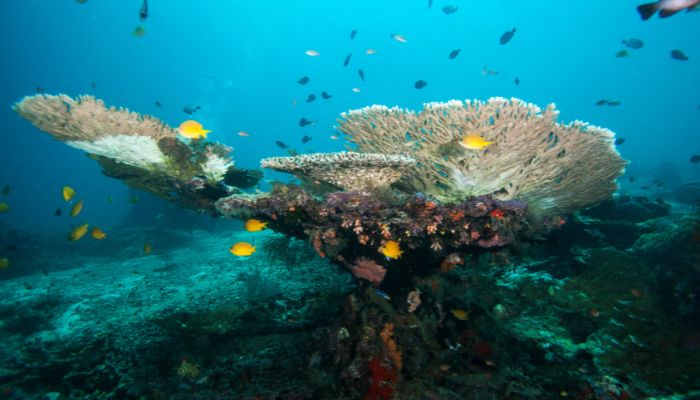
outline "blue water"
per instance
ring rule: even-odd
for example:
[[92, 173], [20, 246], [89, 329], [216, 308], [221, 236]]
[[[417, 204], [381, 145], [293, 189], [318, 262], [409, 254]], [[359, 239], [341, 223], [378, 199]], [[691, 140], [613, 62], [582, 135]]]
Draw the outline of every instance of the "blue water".
[[[105, 204], [84, 209], [86, 219], [100, 219], [104, 227], [116, 223], [130, 208], [126, 185], [100, 175], [98, 166], [77, 150], [64, 146], [17, 117], [9, 107], [39, 86], [49, 93], [92, 94], [113, 105], [156, 116], [175, 126], [189, 117], [180, 110], [188, 103], [203, 106], [195, 117], [213, 132], [210, 138], [232, 145], [238, 166], [256, 167], [261, 157], [287, 154], [273, 143], [280, 139], [302, 152], [342, 150], [342, 143], [329, 138], [334, 132], [334, 121], [343, 111], [377, 103], [418, 109], [423, 102], [496, 96], [518, 97], [542, 106], [554, 102], [560, 108], [562, 121], [581, 120], [612, 129], [627, 140], [619, 151], [632, 162], [628, 172], [651, 177], [660, 162], [670, 162], [688, 180], [700, 178], [700, 165], [688, 163], [689, 156], [700, 152], [700, 69], [700, 13], [684, 13], [665, 20], [641, 21], [635, 10], [636, 1], [591, 0], [584, 2], [526, 1], [436, 1], [430, 10], [426, 0], [340, 1], [237, 1], [151, 0], [145, 36], [137, 39], [131, 33], [140, 23], [138, 16], [141, 0], [105, 1], [3, 0], [1, 29], [4, 74], [0, 75], [0, 120], [3, 128], [0, 155], [0, 184], [10, 184], [14, 192], [8, 200], [14, 211], [3, 216], [3, 221], [29, 231], [64, 232], [67, 228], [53, 217], [53, 210], [61, 204], [60, 189], [64, 184], [79, 188], [87, 204]], [[614, 57], [623, 47], [620, 40], [633, 37], [642, 39], [646, 46], [625, 58]], [[515, 38], [505, 46], [498, 45], [499, 35], [516, 26]], [[600, 98], [620, 100], [623, 104], [616, 108], [594, 106]], [[670, 58], [671, 49], [681, 49], [691, 59], [685, 63]], [[459, 5], [459, 12], [449, 16], [440, 11], [445, 4]], [[302, 116], [319, 122], [303, 129], [296, 123]], [[392, 32], [404, 35], [409, 42], [400, 44], [389, 37]], [[426, 88], [417, 91], [412, 84], [420, 78], [429, 82]], [[295, 82], [306, 74], [312, 81], [304, 87]], [[462, 54], [450, 61], [447, 54], [458, 47]], [[334, 96], [328, 102], [319, 98], [322, 89]], [[483, 67], [500, 72], [495, 76], [483, 76]], [[319, 58], [304, 55], [309, 48], [321, 52]], [[347, 69], [341, 64], [349, 52], [354, 53]], [[315, 103], [304, 103], [309, 92], [317, 95]], [[314, 139], [304, 146], [299, 139], [306, 134]], [[364, 70], [366, 83], [359, 81], [358, 67]], [[378, 51], [372, 56], [363, 54], [368, 47]], [[115, 205], [107, 207], [106, 197], [113, 196]], [[359, 31], [354, 41], [348, 37], [352, 29]], [[241, 129], [250, 133], [250, 138], [236, 135]]]

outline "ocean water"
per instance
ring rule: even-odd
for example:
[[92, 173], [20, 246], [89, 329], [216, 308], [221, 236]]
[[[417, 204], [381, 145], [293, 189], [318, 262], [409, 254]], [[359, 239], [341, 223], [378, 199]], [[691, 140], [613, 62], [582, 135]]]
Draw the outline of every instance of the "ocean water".
[[[694, 395], [700, 388], [700, 327], [697, 210], [700, 188], [680, 202], [676, 187], [700, 180], [700, 163], [689, 160], [700, 153], [700, 11], [641, 21], [634, 1], [505, 1], [429, 0], [243, 1], [148, 0], [148, 19], [138, 19], [142, 1], [3, 0], [0, 31], [2, 39], [0, 185], [11, 188], [0, 200], [12, 208], [0, 216], [0, 258], [10, 259], [10, 266], [0, 271], [3, 319], [0, 330], [7, 343], [2, 359], [22, 361], [0, 369], [0, 385], [6, 398], [468, 398], [546, 398], [613, 399]], [[599, 336], [582, 356], [585, 339], [571, 339], [569, 356], [536, 354], [535, 347], [566, 347], [556, 333], [529, 334], [512, 341], [536, 344], [518, 346], [500, 360], [488, 358], [489, 349], [466, 356], [455, 349], [456, 338], [441, 337], [430, 356], [412, 354], [410, 347], [419, 345], [395, 334], [405, 362], [400, 379], [386, 378], [392, 391], [372, 390], [368, 371], [348, 372], [357, 355], [340, 354], [338, 343], [324, 347], [320, 329], [338, 330], [347, 307], [345, 296], [364, 292], [366, 286], [297, 239], [287, 243], [280, 234], [249, 235], [239, 220], [216, 218], [183, 209], [101, 174], [99, 165], [79, 151], [44, 134], [12, 111], [12, 104], [37, 93], [95, 96], [111, 105], [154, 116], [174, 127], [193, 118], [210, 130], [209, 139], [232, 146], [236, 167], [258, 169], [261, 158], [289, 154], [274, 143], [280, 140], [300, 153], [344, 151], [343, 140], [333, 139], [341, 112], [376, 104], [419, 110], [425, 102], [517, 97], [542, 107], [555, 102], [561, 123], [580, 120], [612, 130], [625, 142], [616, 147], [628, 164], [615, 197], [640, 196], [635, 204], [622, 202], [579, 220], [618, 221], [552, 233], [535, 251], [513, 250], [513, 272], [534, 259], [553, 266], [529, 271], [548, 275], [532, 282], [559, 280], [560, 286], [591, 269], [588, 287], [611, 278], [649, 283], [647, 291], [623, 287], [617, 307], [641, 296], [644, 322], [658, 330], [634, 332], [632, 322], [615, 332], [620, 338], [641, 337], [626, 356], [611, 360], [599, 354], [616, 352]], [[513, 321], [508, 332], [498, 331], [478, 315], [494, 315], [495, 305], [481, 298], [490, 287], [463, 277], [452, 293], [478, 288], [468, 300], [473, 318], [442, 328], [443, 315], [421, 329], [460, 330], [459, 335], [482, 335], [481, 343], [505, 345], [519, 328], [528, 333], [541, 314], [586, 337], [603, 325], [588, 304], [554, 301], [528, 310], [531, 325]], [[75, 188], [86, 204], [80, 218], [107, 231], [107, 240], [67, 243], [66, 235], [77, 225], [60, 193], [65, 185]], [[615, 275], [601, 267], [608, 258], [623, 264], [649, 261], [648, 273]], [[250, 241], [258, 247], [258, 260], [233, 259], [227, 248], [237, 241]], [[89, 332], [104, 339], [116, 335], [122, 342], [108, 349], [88, 340], [90, 358], [75, 349]], [[636, 375], [634, 369], [652, 359], [670, 368]], [[261, 190], [270, 189], [269, 180], [291, 181], [289, 175], [266, 171]], [[445, 314], [458, 307], [455, 295], [441, 295]], [[115, 367], [105, 355], [116, 348], [128, 354]], [[559, 388], [550, 380], [563, 379], [552, 371], [564, 368], [573, 372]], [[635, 37], [645, 43], [641, 49], [626, 48], [621, 41]], [[681, 226], [690, 226], [677, 242], [662, 245]], [[132, 317], [139, 320], [131, 334], [118, 322]], [[278, 324], [268, 327], [248, 314], [266, 315]], [[499, 276], [499, 289], [517, 283], [518, 278]], [[322, 365], [325, 372], [294, 375], [289, 369], [312, 370]], [[498, 38], [515, 27], [515, 36], [503, 46]], [[689, 58], [683, 62], [669, 56], [677, 48]], [[617, 107], [595, 105], [601, 99], [620, 101]], [[287, 364], [278, 381], [274, 380], [274, 366]], [[139, 356], [140, 352], [166, 352], [170, 357]], [[191, 116], [182, 111], [188, 104], [202, 107]], [[569, 323], [573, 315], [587, 315], [588, 322]], [[641, 220], [626, 213], [639, 208], [646, 214]], [[193, 319], [209, 328], [188, 331]], [[188, 375], [182, 365], [196, 365], [199, 373]], [[134, 332], [168, 339], [140, 340]], [[372, 317], [365, 315], [353, 323], [371, 325]], [[513, 292], [498, 304], [518, 303]], [[316, 121], [312, 126], [299, 127], [301, 117]], [[453, 15], [441, 11], [447, 5], [459, 6]], [[153, 254], [143, 254], [144, 243], [153, 244]], [[132, 33], [139, 25], [146, 30], [141, 38]], [[307, 332], [308, 336], [285, 336], [284, 332]], [[418, 79], [428, 82], [421, 90], [413, 86]], [[608, 289], [587, 296], [612, 296]], [[393, 34], [404, 35], [405, 44], [391, 38]], [[305, 75], [311, 79], [305, 86], [296, 82]], [[660, 202], [668, 209], [654, 217]], [[246, 324], [258, 327], [242, 336]], [[505, 374], [509, 362], [518, 374]], [[583, 268], [572, 260], [589, 259]], [[173, 319], [175, 311], [191, 319]], [[351, 339], [363, 336], [348, 328]], [[585, 230], [600, 232], [583, 239]], [[656, 333], [668, 340], [654, 343]], [[211, 306], [202, 317], [202, 303]], [[658, 325], [672, 326], [672, 335]], [[333, 96], [322, 100], [322, 90]]]

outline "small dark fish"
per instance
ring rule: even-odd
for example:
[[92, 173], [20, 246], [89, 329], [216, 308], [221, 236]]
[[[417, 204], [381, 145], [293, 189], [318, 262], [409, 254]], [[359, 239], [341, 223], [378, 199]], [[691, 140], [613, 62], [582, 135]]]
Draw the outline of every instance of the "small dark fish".
[[423, 80], [418, 80], [414, 83], [414, 87], [417, 89], [421, 89], [425, 87], [428, 83], [427, 81]]
[[305, 144], [312, 140], [312, 137], [305, 135], [304, 135], [301, 140], [303, 144]]
[[608, 100], [602, 99], [600, 100], [599, 100], [594, 104], [597, 106], [601, 106], [606, 105], [608, 104]]
[[143, 2], [141, 6], [139, 15], [142, 22], [145, 21], [148, 17], [148, 4], [147, 0], [143, 0]]
[[356, 29], [353, 29], [350, 34], [350, 39], [353, 40], [358, 32]]
[[680, 50], [675, 49], [673, 50], [672, 50], [670, 54], [672, 59], [678, 60], [681, 61], [686, 61], [690, 59]]
[[298, 123], [300, 127], [305, 127], [311, 125], [312, 125], [317, 121], [307, 120], [307, 119], [302, 117]]
[[517, 85], [521, 84], [520, 83], [520, 81], [518, 77], [517, 76], [514, 80], [514, 83]]
[[614, 142], [614, 144], [619, 146], [620, 145], [624, 144], [626, 140], [625, 138], [616, 138]]
[[3, 188], [2, 193], [4, 196], [8, 196], [11, 192], [11, 188], [10, 185], [5, 185]]
[[162, 108], [162, 103], [159, 101], [155, 101], [154, 103], [157, 108]]
[[364, 73], [362, 69], [358, 69], [358, 74], [363, 82], [365, 82], [365, 77]]
[[700, 4], [700, 0], [660, 0], [651, 3], [643, 4], [637, 7], [638, 12], [643, 20], [649, 20], [658, 10], [660, 18], [666, 18], [671, 16], [682, 10], [686, 9], [690, 12], [696, 5]]
[[607, 106], [613, 107], [617, 107], [617, 106], [621, 105], [621, 101], [613, 100], [608, 100], [607, 102]]
[[514, 28], [510, 31], [506, 31], [505, 34], [504, 32], [500, 38], [500, 44], [503, 45], [504, 45], [511, 41], [516, 31], [516, 28]]
[[639, 49], [643, 47], [644, 45], [643, 41], [639, 39], [633, 38], [631, 38], [626, 40], [622, 40], [622, 43], [627, 47], [633, 49]]
[[91, 82], [90, 85], [90, 86], [92, 89], [96, 89], [97, 88], [97, 84], [95, 82]]
[[690, 162], [695, 164], [700, 163], [700, 155], [699, 155], [695, 154], [697, 155], [692, 155], [689, 160]]
[[307, 76], [304, 76], [298, 80], [297, 83], [301, 85], [306, 85], [310, 80], [311, 79]]
[[343, 65], [345, 67], [347, 67], [349, 65], [352, 55], [352, 53], [349, 53], [344, 60]]
[[433, 0], [428, 0], [428, 9], [431, 9], [433, 4]]
[[54, 213], [55, 217], [56, 215], [57, 217], [62, 215], [62, 210], [59, 208], [57, 208]]
[[181, 110], [189, 115], [191, 115], [197, 111], [202, 107], [200, 106], [187, 105]]
[[461, 49], [455, 49], [450, 52], [448, 56], [449, 59], [454, 59], [459, 56]]
[[615, 55], [616, 58], [625, 58], [629, 56], [630, 55], [628, 51], [626, 50], [619, 50]]
[[299, 155], [299, 153], [296, 149], [290, 148], [286, 150], [289, 155], [290, 156], [295, 157]]
[[325, 91], [322, 91], [321, 95], [323, 99], [327, 100], [331, 98], [333, 96], [329, 94]]
[[42, 87], [38, 86], [35, 88], [35, 92], [39, 94], [46, 92], [44, 91], [46, 90]]
[[314, 94], [309, 94], [306, 100], [307, 103], [311, 103], [311, 102], [315, 101], [316, 97]]
[[87, 2], [87, 0], [77, 0], [75, 1], [79, 4], [86, 4]]
[[633, 183], [634, 181], [635, 183], [635, 178], [634, 176], [630, 176], [629, 178], [629, 182]]
[[460, 7], [449, 5], [447, 5], [442, 8], [443, 13], [444, 13], [447, 15], [449, 15], [457, 12], [459, 8]]
[[283, 149], [288, 148], [289, 146], [283, 142], [278, 140], [279, 141], [275, 141], [275, 144], [279, 147]]

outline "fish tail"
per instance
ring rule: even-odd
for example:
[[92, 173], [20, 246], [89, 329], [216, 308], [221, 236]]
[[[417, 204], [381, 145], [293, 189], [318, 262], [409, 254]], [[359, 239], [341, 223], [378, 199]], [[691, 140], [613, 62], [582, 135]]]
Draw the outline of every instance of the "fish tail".
[[650, 18], [656, 13], [657, 9], [657, 4], [659, 3], [654, 2], [656, 3], [651, 3], [643, 4], [637, 7], [638, 12], [639, 12], [641, 17], [643, 20], [647, 20]]
[[681, 11], [680, 9], [676, 10], [668, 9], [661, 9], [659, 12], [660, 19], [661, 18], [666, 18], [671, 16]]

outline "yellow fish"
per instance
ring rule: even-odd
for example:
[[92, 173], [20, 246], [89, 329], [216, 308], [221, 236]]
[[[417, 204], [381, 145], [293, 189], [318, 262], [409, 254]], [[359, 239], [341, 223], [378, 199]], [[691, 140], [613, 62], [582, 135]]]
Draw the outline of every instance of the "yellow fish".
[[398, 259], [401, 255], [404, 252], [400, 250], [399, 243], [393, 240], [389, 240], [379, 247], [378, 251], [388, 258], [394, 259]]
[[8, 268], [10, 265], [10, 260], [7, 258], [0, 258], [0, 270]]
[[152, 245], [148, 242], [144, 244], [143, 251], [146, 255], [151, 254], [152, 250]]
[[5, 213], [10, 211], [10, 207], [9, 204], [2, 202], [0, 202], [0, 213]]
[[256, 250], [254, 246], [249, 243], [245, 242], [238, 242], [232, 246], [229, 250], [231, 253], [237, 256], [245, 256], [243, 257], [251, 256]]
[[471, 133], [466, 135], [465, 135], [459, 143], [463, 147], [466, 149], [475, 150], [481, 150], [487, 147], [493, 143], [486, 140], [477, 133]]
[[468, 319], [469, 317], [469, 312], [461, 309], [452, 309], [451, 312], [456, 319], [464, 321]]
[[64, 186], [62, 189], [62, 193], [64, 200], [68, 202], [72, 200], [74, 197], [76, 193], [76, 191], [72, 188], [68, 186]]
[[95, 239], [97, 240], [101, 240], [105, 239], [107, 235], [99, 228], [98, 227], [94, 227], [91, 232], [91, 236]]
[[69, 241], [76, 241], [80, 239], [87, 233], [89, 224], [85, 222], [85, 224], [79, 226], [73, 229], [69, 235]]
[[76, 217], [82, 211], [83, 207], [83, 200], [81, 200], [74, 204], [70, 212], [70, 216], [72, 217]]
[[250, 219], [245, 222], [245, 223], [244, 227], [246, 231], [251, 232], [256, 232], [261, 231], [265, 229], [268, 222], [263, 222], [257, 219]]
[[179, 133], [183, 136], [190, 139], [198, 139], [202, 138], [206, 139], [207, 134], [212, 131], [203, 129], [203, 125], [198, 122], [193, 120], [188, 120], [179, 125]]

